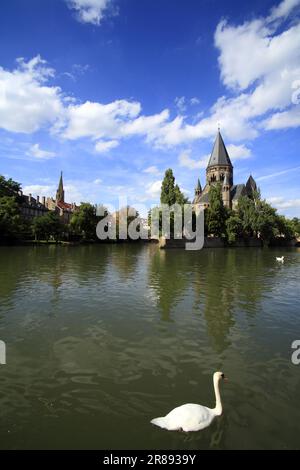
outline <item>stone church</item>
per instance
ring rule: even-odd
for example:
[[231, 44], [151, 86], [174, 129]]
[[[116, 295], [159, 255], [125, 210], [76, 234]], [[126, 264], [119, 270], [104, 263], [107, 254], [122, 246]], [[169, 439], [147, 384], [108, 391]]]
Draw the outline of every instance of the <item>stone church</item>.
[[251, 175], [249, 177], [246, 184], [234, 184], [233, 177], [233, 167], [222, 137], [219, 129], [217, 135], [213, 148], [206, 170], [206, 183], [202, 191], [200, 180], [199, 178], [195, 190], [195, 196], [192, 204], [203, 206], [205, 208], [209, 206], [209, 191], [211, 186], [218, 183], [222, 185], [222, 197], [224, 206], [229, 208], [236, 209], [240, 197], [243, 196], [253, 197], [254, 192], [258, 189], [255, 181]]
[[57, 212], [61, 218], [64, 223], [69, 223], [72, 215], [78, 208], [75, 203], [69, 203], [65, 202], [65, 194], [63, 182], [63, 176], [61, 172], [58, 188], [56, 192], [56, 199], [48, 197], [45, 204], [48, 210]]

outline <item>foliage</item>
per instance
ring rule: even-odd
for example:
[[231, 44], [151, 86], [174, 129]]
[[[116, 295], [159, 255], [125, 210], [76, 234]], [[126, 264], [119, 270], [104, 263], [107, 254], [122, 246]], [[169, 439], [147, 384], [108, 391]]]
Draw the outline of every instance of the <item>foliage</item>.
[[161, 195], [160, 200], [161, 204], [167, 204], [171, 206], [176, 203], [182, 205], [188, 202], [188, 198], [186, 198], [179, 188], [178, 184], [175, 185], [175, 178], [172, 169], [166, 170], [161, 189]]
[[2, 240], [12, 240], [17, 239], [21, 237], [23, 232], [23, 222], [17, 202], [15, 197], [2, 196], [4, 197], [0, 197], [0, 236]]
[[220, 184], [212, 185], [209, 191], [209, 207], [206, 209], [205, 214], [206, 221], [207, 233], [216, 236], [224, 236], [226, 229], [226, 225], [227, 211], [223, 204], [222, 195], [222, 189]]
[[237, 210], [237, 214], [242, 223], [242, 232], [243, 236], [248, 237], [252, 237], [254, 233], [256, 225], [256, 210], [254, 201], [246, 196], [242, 196], [239, 200]]
[[12, 197], [17, 197], [21, 189], [21, 185], [18, 183], [12, 180], [11, 178], [7, 180], [4, 176], [0, 175], [0, 197], [5, 197], [3, 196]]
[[58, 215], [54, 212], [50, 212], [42, 216], [37, 217], [33, 220], [32, 225], [32, 229], [36, 240], [40, 240], [42, 239], [47, 241], [51, 238], [57, 241], [60, 240], [62, 235], [64, 231], [64, 227]]
[[242, 221], [239, 216], [233, 213], [227, 218], [226, 223], [226, 235], [229, 242], [230, 243], [235, 242], [237, 238], [241, 237], [243, 233], [243, 228]]
[[96, 227], [99, 219], [96, 213], [96, 207], [89, 203], [81, 203], [79, 208], [72, 216], [70, 222], [70, 226], [73, 234], [77, 235], [85, 240], [96, 240]]
[[295, 235], [299, 237], [300, 235], [300, 219], [296, 217], [295, 216], [292, 220], [291, 218], [290, 225], [292, 230]]
[[[222, 199], [222, 189], [219, 184], [211, 186], [209, 193], [209, 206], [205, 211], [205, 234], [224, 237], [231, 243], [239, 238], [258, 237], [267, 243], [274, 238], [281, 237], [291, 239], [295, 236], [300, 237], [300, 219], [295, 217], [291, 220], [280, 214], [273, 207], [260, 197], [260, 190], [256, 191], [251, 198], [244, 196], [239, 199], [237, 209], [233, 211], [224, 207]], [[96, 228], [98, 221], [107, 216], [107, 209], [102, 210], [100, 217], [94, 206], [88, 203], [83, 203], [72, 216], [69, 226], [64, 225], [59, 217], [55, 212], [51, 212], [30, 221], [23, 218], [20, 209], [23, 198], [20, 194], [21, 187], [19, 183], [0, 175], [0, 240], [4, 242], [31, 238], [33, 234], [37, 240], [53, 238], [60, 241], [68, 232], [71, 236], [84, 240], [96, 240]], [[161, 191], [161, 203], [172, 206], [176, 203], [182, 207], [188, 201], [175, 181], [172, 169], [168, 169], [165, 173]], [[127, 214], [127, 229], [132, 220], [138, 217], [138, 212], [133, 208], [127, 206], [115, 214], [117, 234], [119, 234], [120, 213], [124, 210]], [[159, 230], [162, 234], [162, 219], [159, 206], [148, 212], [148, 222], [150, 226], [153, 215], [159, 213]], [[174, 213], [171, 213], [171, 219], [170, 224], [171, 234], [174, 234]]]
[[[182, 209], [182, 215], [183, 213], [183, 206], [189, 202], [187, 197], [183, 193], [180, 189], [179, 185], [175, 183], [175, 178], [172, 169], [167, 169], [162, 184], [160, 200], [161, 204], [166, 204], [170, 207], [174, 206], [174, 204], [178, 204]], [[171, 235], [174, 235], [174, 228], [175, 218], [173, 210], [170, 214], [170, 231]], [[162, 232], [162, 215], [160, 212], [159, 217], [159, 227], [160, 235]], [[152, 209], [152, 213], [154, 216], [154, 211], [160, 211], [160, 207], [155, 207], [157, 208]], [[149, 225], [151, 225], [151, 214], [148, 218]]]

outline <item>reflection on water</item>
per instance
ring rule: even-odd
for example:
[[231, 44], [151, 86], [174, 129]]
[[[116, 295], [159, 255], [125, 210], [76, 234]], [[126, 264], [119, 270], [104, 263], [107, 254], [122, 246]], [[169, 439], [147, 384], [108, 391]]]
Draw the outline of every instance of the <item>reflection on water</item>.
[[[188, 448], [299, 448], [300, 414], [298, 399], [300, 391], [300, 368], [291, 364], [291, 342], [299, 338], [300, 330], [298, 285], [300, 268], [300, 249], [280, 250], [287, 260], [280, 266], [274, 260], [279, 251], [254, 249], [207, 249], [196, 253], [181, 250], [159, 251], [155, 245], [126, 245], [122, 246], [42, 247], [0, 248], [0, 338], [7, 343], [7, 366], [0, 366], [0, 448]], [[222, 390], [224, 413], [210, 428], [196, 434], [168, 433], [148, 424], [151, 419], [184, 402], [197, 402], [213, 406], [212, 374], [215, 369], [223, 369], [231, 380]]]

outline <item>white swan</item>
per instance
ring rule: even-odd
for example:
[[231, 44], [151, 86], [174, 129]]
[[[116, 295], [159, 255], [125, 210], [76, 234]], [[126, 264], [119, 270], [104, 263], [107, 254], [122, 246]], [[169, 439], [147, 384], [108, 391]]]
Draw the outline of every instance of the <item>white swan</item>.
[[225, 375], [221, 372], [215, 372], [213, 375], [213, 381], [216, 400], [216, 406], [212, 409], [201, 405], [189, 403], [175, 408], [165, 416], [153, 419], [151, 423], [164, 429], [171, 431], [181, 430], [187, 432], [201, 430], [209, 426], [215, 417], [222, 414], [222, 407], [219, 388], [219, 383], [220, 379], [225, 379]]
[[280, 257], [276, 257], [276, 261], [281, 262], [283, 263], [284, 261], [284, 256]]

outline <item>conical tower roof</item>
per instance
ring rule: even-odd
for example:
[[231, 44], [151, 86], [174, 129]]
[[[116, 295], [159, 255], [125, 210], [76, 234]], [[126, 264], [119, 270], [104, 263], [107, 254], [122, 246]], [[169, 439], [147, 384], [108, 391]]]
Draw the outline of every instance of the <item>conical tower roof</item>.
[[250, 190], [256, 190], [257, 188], [256, 182], [255, 181], [251, 174], [248, 179], [246, 184], [246, 188]]
[[61, 173], [59, 183], [56, 195], [56, 200], [62, 202], [64, 202], [64, 196], [63, 179], [63, 175], [61, 171]]
[[197, 185], [195, 189], [197, 191], [202, 192], [202, 189], [201, 185], [200, 180], [198, 177]]
[[228, 153], [221, 135], [220, 131], [218, 130], [217, 136], [214, 145], [210, 158], [208, 165], [208, 167], [212, 166], [216, 166], [220, 165], [224, 166], [230, 166], [232, 169], [232, 164], [229, 157]]
[[61, 173], [59, 183], [58, 190], [62, 190], [63, 192], [63, 174], [61, 170]]

